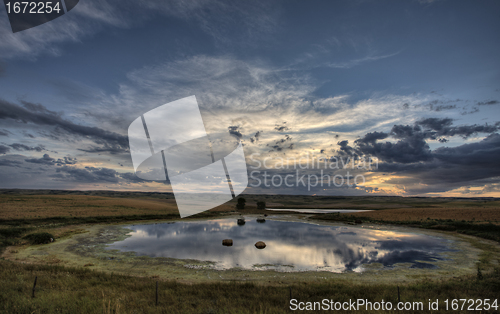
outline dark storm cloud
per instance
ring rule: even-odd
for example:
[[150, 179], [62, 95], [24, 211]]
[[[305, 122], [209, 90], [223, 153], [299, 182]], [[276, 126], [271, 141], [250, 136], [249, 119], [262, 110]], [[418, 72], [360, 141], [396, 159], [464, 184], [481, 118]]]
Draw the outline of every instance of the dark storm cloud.
[[442, 162], [462, 165], [482, 165], [491, 169], [499, 168], [500, 146], [500, 134], [494, 133], [488, 136], [480, 142], [465, 144], [455, 147], [440, 147], [433, 151], [433, 156]]
[[91, 146], [90, 148], [82, 149], [77, 149], [84, 152], [93, 153], [105, 153], [116, 154], [123, 153], [124, 151], [123, 147], [120, 145], [111, 145], [108, 143], [104, 142], [101, 147], [95, 146]]
[[390, 162], [407, 163], [426, 161], [432, 158], [430, 153], [430, 149], [426, 142], [421, 134], [412, 134], [394, 143], [390, 142], [381, 143], [371, 142], [366, 143], [358, 140], [354, 142], [357, 146], [357, 149], [347, 150], [347, 147], [341, 147], [341, 150], [343, 150], [350, 154], [354, 152], [374, 156], [382, 160]]
[[[379, 132], [372, 132], [355, 141], [351, 147], [347, 140], [339, 142], [339, 153], [360, 156], [370, 156], [377, 157], [381, 162], [377, 171], [396, 173], [404, 173], [407, 179], [391, 179], [391, 183], [405, 185], [409, 187], [418, 183], [429, 186], [425, 192], [438, 191], [444, 191], [483, 180], [488, 180], [500, 176], [500, 136], [497, 132], [499, 128], [498, 123], [494, 125], [475, 125], [453, 126], [453, 119], [428, 118], [417, 122], [413, 125], [395, 125], [389, 133]], [[430, 149], [427, 140], [437, 140], [442, 143], [446, 143], [449, 137], [457, 135], [465, 138], [478, 133], [490, 134], [482, 140], [474, 143], [469, 143], [454, 147], [441, 147], [434, 150]], [[388, 137], [397, 140], [396, 142], [382, 141]]]
[[275, 130], [279, 132], [283, 132], [289, 130], [289, 129], [285, 124], [287, 123], [285, 122], [281, 125], [276, 124], [275, 126]]
[[123, 173], [119, 174], [121, 178], [122, 178], [127, 181], [134, 183], [136, 183], [149, 182], [146, 180], [144, 180], [138, 177], [135, 173], [127, 172], [128, 173]]
[[0, 154], [5, 154], [9, 152], [10, 151], [10, 147], [2, 145], [0, 145]]
[[460, 126], [446, 129], [436, 134], [438, 136], [453, 136], [458, 135], [466, 138], [470, 136], [474, 135], [478, 133], [490, 133], [498, 131], [500, 126], [498, 123], [494, 125], [480, 125], [464, 126]]
[[262, 132], [261, 131], [257, 131], [254, 136], [250, 138], [251, 143], [257, 142], [259, 139]]
[[479, 133], [490, 133], [495, 132], [499, 129], [500, 125], [498, 122], [494, 125], [487, 125], [489, 124], [480, 125], [452, 126], [453, 120], [448, 118], [441, 119], [437, 118], [428, 118], [416, 122], [416, 126], [422, 126], [424, 129], [424, 134], [425, 138], [435, 139], [440, 136], [453, 136], [458, 135], [466, 138], [472, 135]]
[[24, 144], [18, 143], [15, 143], [8, 145], [15, 150], [20, 151], [34, 151], [41, 152], [41, 151], [45, 150], [45, 147], [43, 145], [39, 145], [35, 147], [31, 147]]
[[62, 159], [58, 158], [56, 162], [55, 160], [55, 164], [60, 165], [72, 165], [77, 163], [77, 159], [75, 158], [69, 157], [65, 157]]
[[240, 127], [238, 126], [228, 126], [229, 134], [230, 134], [240, 139], [242, 138], [242, 133], [238, 130], [240, 130]]
[[9, 136], [9, 134], [10, 132], [4, 129], [2, 130], [0, 130], [0, 136]]
[[410, 163], [387, 163], [379, 164], [379, 170], [386, 172], [403, 172], [408, 174], [412, 174], [413, 179], [418, 178], [427, 184], [444, 183], [449, 184], [456, 183], [462, 185], [464, 182], [496, 177], [500, 175], [500, 166], [498, 162], [500, 155], [500, 135], [496, 133], [490, 135], [481, 141], [475, 143], [465, 144], [455, 147], [441, 147], [431, 152], [431, 158], [428, 162]]
[[453, 119], [447, 118], [426, 118], [428, 119], [424, 119], [417, 122], [416, 125], [420, 125], [424, 127], [425, 128], [437, 131], [443, 130], [446, 127], [448, 127], [452, 125], [453, 121]]
[[435, 106], [433, 109], [433, 111], [439, 112], [444, 110], [448, 110], [455, 109], [458, 107], [455, 105], [438, 105], [440, 106]]
[[62, 166], [56, 170], [57, 174], [53, 177], [72, 181], [76, 181], [80, 183], [87, 183], [108, 182], [115, 183], [119, 182], [119, 178], [118, 174], [115, 170], [107, 168], [101, 168], [91, 167], [79, 168], [67, 166]]
[[78, 168], [64, 165], [56, 169], [56, 173], [53, 177], [60, 179], [71, 181], [75, 181], [79, 183], [91, 183], [106, 182], [117, 183], [123, 181], [131, 183], [135, 183], [148, 182], [139, 178], [133, 173], [128, 172], [126, 173], [120, 173], [112, 169], [103, 167], [92, 167]]
[[292, 137], [288, 136], [290, 135], [285, 135], [285, 137], [275, 142], [275, 145], [271, 145], [271, 148], [275, 149], [277, 151], [281, 151], [286, 148], [287, 149], [293, 149], [293, 143], [289, 143], [292, 141]]
[[0, 119], [9, 119], [24, 123], [32, 123], [38, 125], [55, 127], [55, 133], [62, 133], [61, 130], [80, 137], [92, 139], [96, 144], [104, 145], [103, 152], [106, 148], [110, 148], [109, 152], [114, 152], [119, 149], [123, 151], [128, 151], [128, 142], [127, 137], [122, 135], [99, 128], [80, 125], [65, 119], [58, 113], [48, 110], [42, 105], [22, 101], [23, 107], [0, 99]]
[[61, 158], [57, 159], [53, 158], [48, 154], [44, 154], [43, 157], [39, 158], [30, 158], [23, 160], [29, 163], [41, 164], [46, 165], [55, 165], [59, 166], [66, 165], [73, 165], [77, 163], [77, 159], [76, 158], [68, 157], [68, 156]]
[[464, 107], [463, 109], [466, 109], [459, 114], [463, 115], [467, 115], [476, 113], [480, 111], [478, 107], [474, 107], [470, 110], [468, 110], [468, 109]]
[[20, 167], [22, 163], [22, 162], [14, 160], [4, 159], [0, 159], [0, 166], [13, 167]]
[[477, 105], [493, 105], [500, 104], [500, 102], [497, 100], [490, 100], [492, 101], [478, 102]]
[[455, 99], [457, 100], [434, 100], [430, 102], [426, 105], [429, 109], [431, 111], [439, 112], [445, 110], [449, 110], [458, 108], [456, 104], [451, 104], [454, 103], [460, 102], [463, 100], [459, 99]]
[[340, 153], [344, 153], [350, 155], [356, 153], [356, 150], [350, 146], [349, 147], [349, 142], [348, 140], [344, 140], [337, 143], [340, 147]]
[[377, 140], [381, 140], [387, 138], [389, 135], [386, 133], [382, 132], [378, 132], [374, 131], [376, 132], [367, 133], [362, 139], [357, 140], [357, 141], [365, 143], [371, 143], [376, 141]]
[[[43, 184], [44, 188], [56, 187], [61, 188], [69, 186], [74, 183], [78, 185], [88, 183], [138, 183], [144, 181], [136, 177], [135, 173], [120, 173], [112, 169], [103, 167], [90, 167], [80, 168], [76, 166], [78, 159], [68, 156], [61, 158], [52, 158], [49, 154], [45, 154], [40, 158], [27, 158], [21, 155], [2, 155], [0, 158], [0, 167], [3, 166], [2, 175], [11, 181], [20, 180], [20, 182], [29, 183]], [[23, 169], [21, 173], [17, 168]]]
[[[366, 155], [375, 156], [384, 162], [409, 163], [429, 161], [436, 157], [431, 151], [429, 146], [426, 141], [430, 139], [444, 143], [449, 140], [444, 137], [449, 137], [457, 135], [466, 138], [472, 135], [480, 133], [490, 134], [496, 132], [499, 128], [499, 124], [491, 125], [479, 125], [453, 126], [453, 120], [448, 118], [428, 118], [416, 122], [413, 126], [407, 125], [394, 125], [389, 133], [379, 132], [368, 133], [363, 137], [355, 141], [353, 146], [349, 146], [347, 141], [342, 141], [338, 143], [341, 152], [349, 154]], [[377, 140], [382, 140], [388, 137], [399, 140], [396, 142], [377, 142]]]
[[33, 158], [25, 159], [26, 162], [33, 163], [41, 164], [50, 165], [54, 164], [56, 160], [53, 158], [48, 155], [50, 154], [44, 154], [42, 158]]

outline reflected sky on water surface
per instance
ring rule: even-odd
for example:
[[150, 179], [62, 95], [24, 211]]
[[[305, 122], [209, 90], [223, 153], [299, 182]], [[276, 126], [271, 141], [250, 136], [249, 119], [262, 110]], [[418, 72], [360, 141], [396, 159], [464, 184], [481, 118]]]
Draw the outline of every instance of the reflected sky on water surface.
[[[108, 245], [108, 249], [117, 249], [121, 251], [133, 251], [140, 255], [209, 261], [215, 262], [214, 268], [223, 269], [238, 267], [249, 269], [276, 269], [282, 271], [324, 270], [333, 272], [354, 271], [362, 271], [365, 264], [378, 263], [390, 268], [397, 263], [410, 263], [412, 268], [437, 268], [431, 263], [444, 258], [440, 253], [452, 251], [450, 240], [421, 234], [345, 226], [327, 226], [308, 223], [267, 220], [263, 223], [258, 223], [255, 218], [248, 218], [243, 226], [237, 225], [237, 219], [225, 219], [139, 225], [128, 226], [132, 231], [127, 239]], [[258, 250], [254, 245], [257, 241], [264, 241], [267, 245], [265, 249]], [[233, 246], [227, 247], [222, 245], [222, 239], [233, 239]]]

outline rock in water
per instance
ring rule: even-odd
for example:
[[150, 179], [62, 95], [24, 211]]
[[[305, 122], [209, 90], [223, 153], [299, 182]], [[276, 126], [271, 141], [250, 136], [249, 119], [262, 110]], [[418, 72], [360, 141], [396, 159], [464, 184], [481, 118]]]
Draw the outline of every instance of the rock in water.
[[245, 219], [241, 218], [237, 220], [237, 224], [240, 225], [244, 225], [245, 223]]
[[255, 245], [256, 248], [260, 249], [264, 249], [266, 246], [266, 244], [262, 241], [258, 241]]
[[222, 245], [225, 246], [232, 246], [233, 244], [233, 240], [231, 239], [226, 239], [222, 240]]

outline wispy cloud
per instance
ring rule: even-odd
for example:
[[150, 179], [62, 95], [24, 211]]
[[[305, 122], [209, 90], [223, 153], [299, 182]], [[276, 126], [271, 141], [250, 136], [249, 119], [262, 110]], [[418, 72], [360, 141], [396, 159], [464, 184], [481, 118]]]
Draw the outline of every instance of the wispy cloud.
[[[0, 120], [11, 120], [25, 124], [29, 123], [41, 126], [51, 127], [50, 132], [57, 135], [63, 135], [63, 132], [68, 132], [71, 136], [76, 137], [91, 139], [95, 144], [100, 145], [112, 152], [118, 150], [123, 152], [128, 150], [128, 141], [126, 136], [122, 135], [96, 127], [81, 125], [64, 118], [59, 114], [49, 110], [42, 105], [22, 101], [23, 107], [0, 99]], [[11, 144], [12, 148], [19, 150], [24, 147], [20, 144]], [[31, 150], [27, 145], [25, 150]]]
[[[17, 58], [35, 58], [42, 53], [54, 55], [59, 55], [63, 53], [59, 46], [65, 42], [79, 42], [85, 40], [94, 34], [113, 28], [130, 28], [144, 23], [159, 14], [177, 19], [182, 19], [194, 23], [217, 41], [226, 44], [230, 41], [227, 36], [237, 27], [242, 33], [238, 45], [247, 45], [256, 40], [274, 32], [277, 26], [278, 6], [266, 1], [246, 1], [230, 2], [219, 0], [169, 1], [151, 0], [146, 1], [118, 0], [88, 0], [81, 2], [70, 12], [48, 23], [14, 34], [7, 18], [0, 19], [0, 58], [4, 59]], [[3, 5], [0, 9], [0, 14], [7, 16]], [[0, 63], [0, 76], [2, 73], [2, 68]]]
[[362, 58], [354, 59], [342, 62], [333, 62], [327, 63], [324, 65], [331, 68], [335, 68], [346, 69], [354, 67], [364, 63], [371, 62], [375, 61], [392, 57], [397, 55], [401, 53], [403, 51], [399, 51], [391, 54], [381, 55], [368, 55]]

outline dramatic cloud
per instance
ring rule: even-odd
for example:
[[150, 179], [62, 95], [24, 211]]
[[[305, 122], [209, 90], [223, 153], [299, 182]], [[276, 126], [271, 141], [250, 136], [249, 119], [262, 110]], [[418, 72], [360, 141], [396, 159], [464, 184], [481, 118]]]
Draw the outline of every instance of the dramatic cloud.
[[261, 131], [257, 131], [254, 136], [250, 138], [251, 143], [257, 142], [259, 139], [262, 132]]
[[25, 159], [26, 162], [33, 163], [49, 165], [51, 165], [55, 163], [55, 159], [50, 157], [49, 154], [44, 154], [42, 158], [33, 158]]
[[[418, 121], [413, 125], [394, 125], [390, 132], [369, 132], [361, 138], [356, 140], [352, 146], [345, 140], [338, 143], [340, 155], [350, 155], [356, 158], [367, 157], [377, 157], [380, 162], [377, 172], [389, 173], [395, 176], [383, 181], [398, 186], [405, 186], [405, 192], [409, 194], [417, 194], [433, 192], [443, 192], [466, 185], [481, 186], [500, 176], [500, 136], [497, 132], [499, 125], [474, 125], [454, 126], [451, 118], [428, 118]], [[427, 141], [437, 139], [440, 143], [446, 143], [450, 137], [457, 135], [466, 138], [481, 133], [490, 134], [478, 142], [468, 143], [452, 147], [438, 147], [432, 151]]]
[[10, 151], [10, 147], [8, 147], [4, 145], [1, 145], [0, 143], [0, 154], [5, 154], [9, 152]]
[[292, 139], [293, 138], [288, 135], [285, 135], [285, 137], [280, 139], [281, 140], [276, 141], [274, 145], [270, 145], [272, 146], [270, 147], [279, 152], [286, 148], [289, 149], [293, 149], [293, 143], [291, 143]]
[[275, 130], [277, 130], [279, 132], [283, 132], [288, 130], [290, 129], [286, 126], [286, 122], [285, 122], [281, 125], [276, 124], [275, 126]]
[[[479, 133], [484, 133], [489, 134], [495, 132], [499, 129], [499, 124], [491, 125], [452, 126], [454, 120], [447, 118], [428, 118], [416, 122], [413, 126], [407, 125], [394, 125], [389, 133], [379, 132], [374, 132], [368, 133], [363, 137], [354, 142], [354, 147], [349, 146], [347, 141], [338, 142], [341, 151], [350, 154], [368, 155], [377, 157], [383, 161], [401, 163], [412, 163], [432, 160], [436, 155], [431, 150], [426, 140], [437, 140], [442, 143], [449, 141], [445, 138], [439, 138], [458, 135], [466, 138]], [[377, 142], [377, 140], [382, 140], [389, 137], [399, 140], [395, 142]]]
[[477, 105], [493, 105], [500, 104], [500, 102], [497, 100], [489, 100], [491, 101], [478, 102]]
[[116, 183], [143, 183], [148, 181], [140, 179], [133, 173], [128, 172], [124, 173], [118, 172], [116, 170], [104, 167], [90, 167], [78, 168], [76, 167], [63, 165], [63, 166], [56, 168], [56, 174], [52, 176], [59, 180], [72, 181], [82, 183], [101, 183], [105, 182]]
[[13, 160], [4, 159], [0, 159], [0, 168], [1, 166], [12, 167], [20, 167], [22, 164], [22, 162]]
[[82, 183], [108, 182], [116, 183], [119, 182], [119, 178], [118, 174], [115, 170], [106, 168], [87, 167], [83, 168], [78, 168], [66, 166], [62, 166], [61, 168], [57, 168], [56, 172], [59, 174], [58, 178], [66, 180], [75, 181]]
[[102, 145], [101, 150], [113, 153], [119, 151], [123, 152], [128, 150], [128, 142], [127, 137], [122, 135], [99, 128], [81, 125], [72, 122], [62, 117], [61, 114], [46, 109], [43, 105], [22, 101], [23, 107], [11, 103], [0, 99], [0, 120], [12, 120], [23, 123], [31, 123], [42, 126], [50, 126], [54, 128], [52, 132], [61, 136], [64, 131], [72, 135], [93, 140], [94, 143]]
[[234, 136], [239, 139], [242, 138], [242, 133], [239, 131], [240, 127], [238, 126], [228, 126], [229, 134], [230, 134]]
[[260, 1], [229, 3], [225, 1], [213, 0], [204, 1], [200, 0], [167, 2], [159, 0], [142, 1], [122, 0], [89, 0], [80, 2], [72, 11], [62, 17], [36, 27], [14, 34], [13, 34], [7, 18], [0, 19], [0, 58], [26, 57], [34, 58], [43, 52], [54, 55], [62, 54], [57, 45], [66, 42], [77, 42], [110, 28], [128, 28], [143, 23], [157, 14], [187, 21], [199, 26], [203, 31], [211, 36], [218, 42], [227, 44], [229, 42], [227, 37], [232, 29], [237, 28], [242, 38], [240, 44], [248, 43], [267, 34], [272, 33], [276, 26], [276, 20], [272, 17], [276, 14], [275, 5], [265, 1]]
[[466, 138], [478, 133], [491, 133], [499, 130], [500, 124], [498, 122], [494, 125], [481, 125], [459, 126], [451, 126], [453, 120], [448, 118], [443, 119], [435, 118], [428, 118], [423, 120], [417, 121], [417, 125], [424, 127], [424, 133], [426, 138], [435, 139], [440, 136], [453, 136], [458, 135]]
[[35, 151], [40, 152], [44, 150], [45, 150], [45, 146], [41, 145], [34, 147], [29, 146], [19, 143], [14, 143], [9, 145], [9, 146], [15, 150], [20, 151]]

